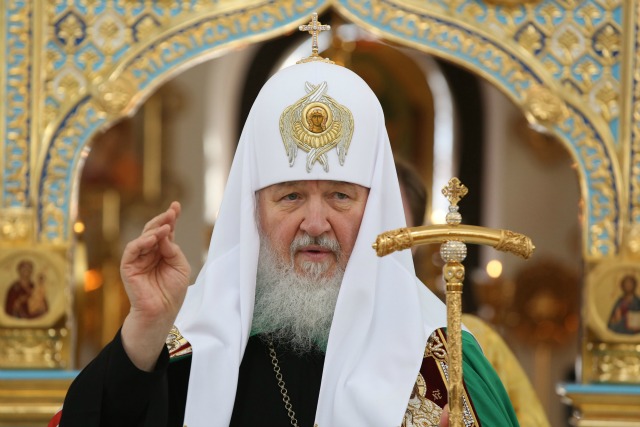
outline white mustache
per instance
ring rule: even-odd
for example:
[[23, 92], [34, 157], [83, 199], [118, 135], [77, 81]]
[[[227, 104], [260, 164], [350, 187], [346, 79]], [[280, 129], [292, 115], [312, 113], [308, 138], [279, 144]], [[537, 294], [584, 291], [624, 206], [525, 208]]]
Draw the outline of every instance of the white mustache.
[[329, 250], [335, 254], [338, 260], [342, 255], [341, 246], [337, 240], [324, 235], [312, 237], [306, 233], [304, 235], [294, 238], [290, 246], [290, 254], [292, 259], [297, 251], [307, 246], [314, 245]]

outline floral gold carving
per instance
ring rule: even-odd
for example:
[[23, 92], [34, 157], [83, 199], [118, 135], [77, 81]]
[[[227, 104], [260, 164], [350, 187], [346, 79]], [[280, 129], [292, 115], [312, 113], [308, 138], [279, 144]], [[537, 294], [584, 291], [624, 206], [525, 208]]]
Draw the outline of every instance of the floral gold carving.
[[0, 13], [6, 14], [5, 27], [0, 30], [5, 32], [6, 44], [4, 54], [3, 68], [0, 73], [4, 78], [0, 78], [0, 82], [6, 83], [6, 87], [0, 89], [5, 107], [0, 110], [4, 117], [0, 118], [0, 128], [3, 132], [3, 149], [0, 153], [3, 157], [0, 162], [3, 166], [2, 177], [0, 181], [3, 185], [2, 190], [2, 206], [9, 207], [27, 206], [29, 192], [28, 179], [30, 172], [30, 152], [29, 148], [30, 132], [31, 94], [28, 89], [30, 84], [31, 74], [32, 45], [30, 41], [32, 36], [32, 2], [10, 0], [5, 2], [5, 7]]
[[578, 150], [584, 164], [584, 169], [588, 201], [585, 205], [585, 215], [587, 222], [583, 229], [584, 241], [586, 245], [584, 256], [588, 259], [596, 259], [604, 255], [617, 253], [620, 244], [618, 235], [615, 228], [620, 216], [619, 194], [614, 190], [621, 187], [621, 180], [619, 166], [611, 160], [616, 157], [612, 152], [612, 147], [605, 143], [597, 131], [585, 116], [572, 107], [568, 107], [569, 113], [566, 119], [553, 128], [556, 132], [565, 135], [567, 139], [574, 141], [574, 149]]
[[410, 230], [407, 228], [402, 228], [393, 230], [380, 234], [377, 238], [373, 246], [378, 256], [383, 256], [399, 250], [407, 249], [411, 247], [413, 243], [413, 239]]
[[438, 334], [434, 332], [430, 337], [425, 348], [424, 357], [432, 357], [438, 360], [446, 362], [447, 352], [446, 348], [442, 340]]
[[515, 6], [527, 4], [533, 4], [542, 2], [542, 0], [486, 0], [488, 4], [492, 4], [508, 6]]
[[115, 115], [122, 114], [131, 101], [135, 93], [135, 88], [131, 82], [125, 79], [121, 78], [115, 80], [111, 80], [101, 83], [96, 86], [96, 98], [97, 102], [102, 108], [106, 112], [111, 115]]
[[0, 242], [14, 244], [26, 243], [33, 239], [33, 222], [34, 220], [33, 211], [29, 209], [19, 208], [9, 208], [7, 209], [0, 209]]
[[534, 85], [524, 93], [525, 100], [524, 103], [525, 114], [531, 122], [546, 125], [558, 123], [564, 120], [567, 116], [568, 112], [564, 103], [559, 97], [546, 87], [539, 85]]
[[463, 379], [461, 315], [462, 311], [462, 300], [463, 282], [465, 275], [465, 268], [461, 263], [457, 262], [447, 261], [442, 270], [446, 285], [447, 340], [448, 352], [447, 364], [449, 371], [448, 382], [448, 386], [450, 413], [450, 423], [455, 426], [462, 426], [463, 416], [464, 388]]
[[527, 259], [531, 256], [535, 248], [530, 238], [525, 235], [508, 230], [502, 230], [502, 237], [500, 243], [495, 246], [495, 249], [506, 252], [510, 252], [522, 258]]
[[64, 347], [69, 333], [66, 328], [58, 329], [21, 329], [0, 329], [0, 366], [4, 368], [23, 369], [52, 368], [60, 369], [68, 367], [68, 361], [65, 357], [65, 352], [70, 351]]
[[637, 223], [630, 226], [629, 232], [627, 233], [626, 242], [626, 248], [630, 254], [636, 256], [640, 256], [640, 224]]
[[84, 146], [77, 143], [83, 139], [88, 141], [89, 137], [100, 128], [107, 118], [88, 98], [66, 117], [74, 126], [63, 127], [54, 137], [48, 150], [49, 156], [43, 168], [41, 188], [42, 192], [39, 199], [40, 224], [39, 237], [40, 241], [56, 244], [63, 244], [67, 240], [69, 223], [68, 216], [74, 166], [78, 160]]
[[[463, 282], [465, 275], [465, 270], [463, 265], [459, 263], [455, 262], [447, 262], [443, 268], [443, 276], [447, 284], [447, 288], [449, 289], [451, 285], [461, 284]], [[458, 290], [462, 290], [460, 287]]]
[[640, 354], [636, 345], [627, 345], [603, 343], [593, 343], [588, 345], [588, 350], [589, 362], [587, 366], [591, 369], [585, 373], [590, 381], [594, 381], [608, 383], [612, 382], [617, 383], [637, 383], [638, 378], [640, 378]]

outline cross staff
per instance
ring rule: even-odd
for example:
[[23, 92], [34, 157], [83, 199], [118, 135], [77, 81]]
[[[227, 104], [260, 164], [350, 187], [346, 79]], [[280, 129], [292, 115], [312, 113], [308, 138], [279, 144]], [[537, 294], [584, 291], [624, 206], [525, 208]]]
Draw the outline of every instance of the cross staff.
[[447, 333], [450, 348], [449, 357], [449, 375], [448, 390], [450, 415], [449, 422], [451, 427], [463, 427], [462, 408], [463, 404], [462, 395], [463, 387], [462, 364], [461, 301], [465, 271], [462, 262], [466, 256], [466, 243], [489, 245], [499, 250], [513, 253], [526, 259], [530, 257], [535, 247], [527, 236], [509, 231], [475, 226], [461, 225], [461, 217], [457, 204], [469, 191], [457, 178], [452, 178], [442, 192], [450, 202], [449, 211], [446, 217], [447, 225], [431, 225], [393, 230], [380, 234], [373, 245], [378, 256], [382, 256], [417, 245], [435, 243], [441, 243], [440, 254], [446, 263], [443, 268], [443, 273], [446, 283]]

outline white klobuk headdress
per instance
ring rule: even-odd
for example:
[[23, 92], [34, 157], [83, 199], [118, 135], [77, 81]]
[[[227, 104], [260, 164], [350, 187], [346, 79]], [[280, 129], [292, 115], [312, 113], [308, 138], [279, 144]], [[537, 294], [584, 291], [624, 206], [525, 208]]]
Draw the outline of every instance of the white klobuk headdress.
[[416, 279], [410, 251], [398, 252], [382, 258], [377, 257], [371, 246], [380, 232], [405, 226], [401, 197], [392, 154], [379, 101], [363, 80], [347, 68], [322, 62], [311, 62], [291, 66], [278, 72], [264, 85], [253, 106], [244, 127], [233, 163], [206, 262], [190, 291], [175, 324], [193, 348], [185, 421], [189, 427], [228, 425], [233, 409], [239, 368], [251, 330], [259, 249], [259, 236], [255, 218], [255, 191], [276, 183], [301, 180], [332, 180], [349, 182], [368, 187], [370, 191], [359, 234], [344, 274], [329, 337], [315, 422], [321, 427], [364, 426], [395, 426], [400, 424], [420, 367], [428, 334], [447, 323], [444, 305]]

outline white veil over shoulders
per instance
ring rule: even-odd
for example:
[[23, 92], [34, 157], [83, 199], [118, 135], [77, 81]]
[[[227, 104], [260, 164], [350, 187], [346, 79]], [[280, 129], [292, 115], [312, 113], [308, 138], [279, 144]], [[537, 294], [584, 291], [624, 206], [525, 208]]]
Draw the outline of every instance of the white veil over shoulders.
[[[239, 368], [251, 330], [259, 249], [259, 237], [255, 217], [255, 191], [275, 183], [298, 180], [334, 180], [354, 183], [371, 188], [358, 237], [344, 274], [329, 337], [315, 422], [321, 427], [362, 426], [400, 426], [420, 366], [428, 333], [446, 324], [445, 306], [416, 279], [410, 252], [405, 250], [379, 259], [371, 246], [380, 232], [405, 226], [399, 186], [381, 107], [373, 92], [360, 77], [343, 67], [322, 62], [312, 62], [292, 66], [278, 72], [264, 85], [253, 106], [244, 127], [233, 163], [206, 262], [188, 293], [176, 323], [181, 333], [192, 344], [193, 352], [184, 424], [190, 427], [211, 426], [228, 426], [233, 409]], [[324, 160], [312, 161], [308, 170], [309, 153], [294, 146], [292, 165], [283, 136], [289, 129], [281, 130], [281, 114], [320, 86], [324, 94], [351, 113], [353, 135], [347, 147], [342, 145], [343, 165], [337, 147], [323, 154]], [[348, 130], [349, 123], [342, 123], [342, 131]]]

